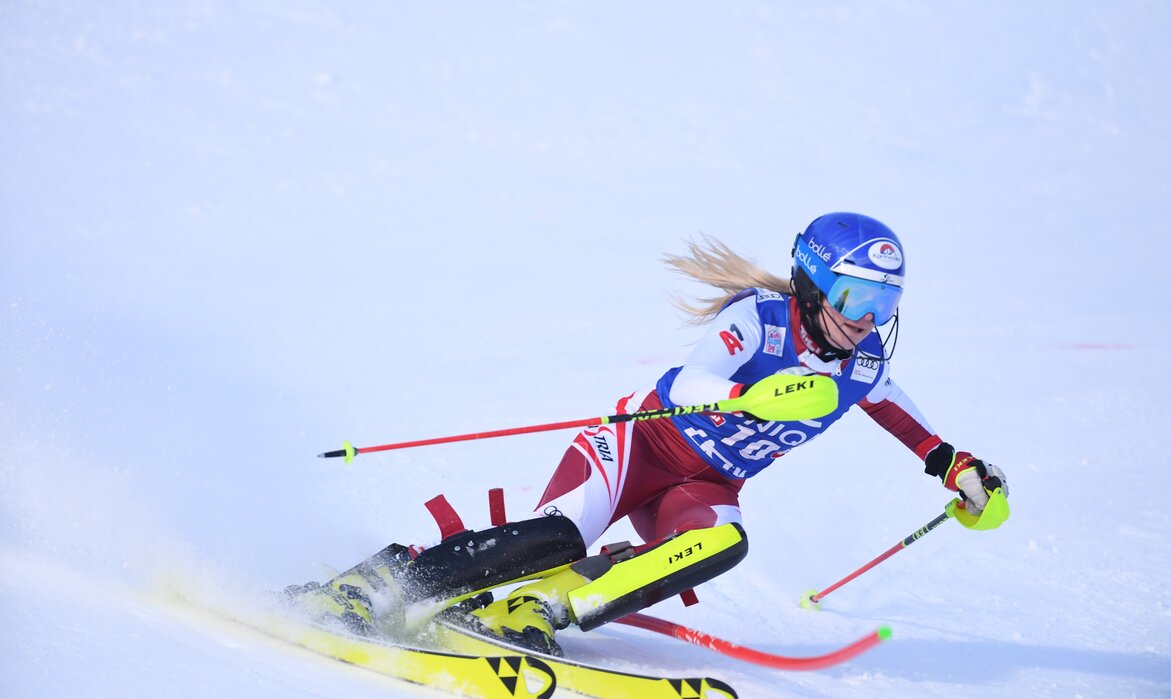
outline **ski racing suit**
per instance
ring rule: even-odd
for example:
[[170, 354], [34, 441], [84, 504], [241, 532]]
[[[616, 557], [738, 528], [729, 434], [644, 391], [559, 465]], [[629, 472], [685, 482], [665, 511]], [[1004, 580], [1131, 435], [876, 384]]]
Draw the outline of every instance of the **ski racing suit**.
[[[690, 600], [690, 589], [734, 567], [747, 553], [747, 537], [741, 522], [738, 494], [744, 483], [793, 448], [821, 434], [855, 404], [922, 458], [941, 441], [890, 377], [888, 363], [866, 357], [882, 356], [877, 331], [868, 335], [848, 360], [823, 361], [810, 351], [794, 298], [777, 292], [750, 288], [733, 297], [714, 319], [685, 365], [667, 371], [652, 389], [621, 398], [617, 413], [711, 403], [740, 395], [747, 386], [779, 372], [810, 371], [833, 377], [840, 399], [834, 411], [820, 418], [790, 422], [765, 422], [740, 414], [695, 414], [590, 427], [577, 434], [551, 478], [536, 510], [544, 516], [450, 537], [412, 558], [408, 548], [394, 544], [323, 586], [297, 586], [292, 596], [367, 633], [374, 620], [372, 601], [381, 589], [396, 589], [410, 601], [405, 617], [422, 619], [454, 601], [506, 583], [534, 580], [462, 618], [473, 631], [541, 652], [561, 654], [553, 632], [573, 622], [586, 631], [680, 593]], [[646, 545], [608, 544], [592, 557], [586, 553], [612, 524], [626, 516]]]

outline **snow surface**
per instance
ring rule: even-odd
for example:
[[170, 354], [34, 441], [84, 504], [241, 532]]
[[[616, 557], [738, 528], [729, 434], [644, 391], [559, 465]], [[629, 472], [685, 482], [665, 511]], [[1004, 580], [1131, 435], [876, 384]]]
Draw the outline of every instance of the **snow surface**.
[[945, 438], [1003, 466], [1011, 479], [1013, 518], [1000, 530], [979, 534], [950, 523], [829, 597], [819, 614], [796, 607], [801, 590], [827, 586], [930, 520], [948, 499], [900, 444], [858, 415], [750, 482], [742, 499], [753, 550], [742, 566], [700, 589], [697, 608], [666, 601], [652, 612], [774, 653], [819, 653], [889, 622], [895, 639], [851, 663], [810, 675], [761, 670], [631, 628], [564, 635], [570, 653], [627, 668], [716, 675], [748, 697], [1147, 697], [1171, 695], [1171, 517], [1166, 509], [1168, 356], [1167, 245], [1171, 175], [1171, 5], [1165, 2], [332, 3], [303, 0], [139, 2], [0, 2], [0, 693], [7, 697], [389, 697], [433, 694], [298, 652], [203, 619], [173, 602], [176, 586], [209, 600], [278, 588], [360, 560], [389, 541], [430, 542], [437, 536], [421, 502], [443, 491], [474, 527], [487, 524], [486, 488], [505, 486], [513, 516], [532, 506], [571, 434], [552, 433], [367, 456], [349, 466], [313, 457], [350, 439], [362, 445], [597, 415], [684, 359], [696, 334], [669, 305], [671, 292], [702, 293], [658, 261], [706, 232], [783, 274], [794, 234], [826, 210], [862, 210], [891, 224], [908, 246], [909, 276], [895, 375]]

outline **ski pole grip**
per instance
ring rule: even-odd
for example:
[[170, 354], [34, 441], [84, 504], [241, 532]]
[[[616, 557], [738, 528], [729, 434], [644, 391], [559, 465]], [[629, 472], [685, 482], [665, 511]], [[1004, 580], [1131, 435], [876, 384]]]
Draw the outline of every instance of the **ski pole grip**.
[[747, 412], [764, 421], [787, 421], [812, 419], [824, 416], [834, 411], [838, 406], [838, 387], [831, 377], [819, 375], [804, 375], [774, 374], [754, 383], [741, 396], [720, 401], [716, 406], [723, 412]]

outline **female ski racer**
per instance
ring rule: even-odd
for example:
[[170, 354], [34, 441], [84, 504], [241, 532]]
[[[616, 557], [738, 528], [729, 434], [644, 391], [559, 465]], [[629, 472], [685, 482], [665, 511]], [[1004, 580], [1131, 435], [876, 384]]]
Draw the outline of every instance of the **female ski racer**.
[[[831, 376], [838, 389], [838, 406], [827, 415], [799, 421], [767, 422], [749, 414], [703, 413], [590, 427], [577, 434], [552, 476], [536, 509], [541, 517], [479, 532], [467, 532], [419, 553], [395, 543], [327, 583], [289, 587], [287, 594], [319, 617], [338, 617], [357, 633], [371, 633], [386, 610], [435, 610], [499, 585], [535, 579], [498, 600], [468, 611], [469, 604], [447, 610], [448, 617], [475, 633], [497, 637], [535, 651], [561, 655], [553, 632], [574, 622], [585, 631], [692, 588], [732, 568], [748, 551], [737, 495], [744, 484], [790, 450], [823, 433], [855, 404], [925, 462], [925, 472], [960, 494], [969, 514], [979, 518], [995, 487], [1008, 491], [1003, 471], [942, 440], [890, 376], [888, 340], [876, 328], [888, 325], [895, 332], [905, 270], [903, 247], [897, 236], [880, 221], [856, 213], [830, 213], [816, 219], [796, 238], [790, 279], [776, 278], [717, 241], [690, 245], [690, 256], [665, 258], [672, 267], [724, 292], [698, 306], [683, 305], [696, 321], [709, 326], [685, 365], [666, 371], [653, 388], [619, 400], [617, 413], [706, 404], [740, 396], [757, 382], [777, 373]], [[591, 557], [585, 551], [622, 517], [627, 517], [645, 545], [610, 544]]]

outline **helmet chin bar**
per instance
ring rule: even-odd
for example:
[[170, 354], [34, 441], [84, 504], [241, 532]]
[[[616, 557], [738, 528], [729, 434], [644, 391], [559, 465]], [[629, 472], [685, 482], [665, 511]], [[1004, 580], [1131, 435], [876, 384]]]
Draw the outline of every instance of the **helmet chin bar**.
[[[882, 352], [881, 356], [875, 356], [863, 351], [859, 350], [857, 345], [853, 345], [850, 351], [846, 356], [852, 355], [854, 351], [858, 351], [861, 358], [885, 362], [890, 360], [893, 355], [894, 348], [897, 344], [898, 328], [898, 314], [897, 309], [890, 322], [888, 322], [889, 329], [884, 337], [880, 333]], [[830, 320], [845, 336], [846, 333], [831, 315]], [[822, 311], [820, 315], [824, 315], [824, 307]], [[830, 347], [836, 347], [831, 344]]]

